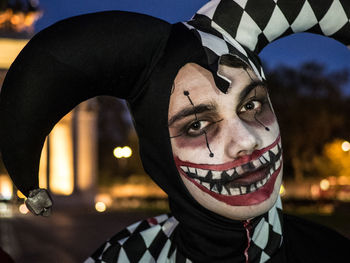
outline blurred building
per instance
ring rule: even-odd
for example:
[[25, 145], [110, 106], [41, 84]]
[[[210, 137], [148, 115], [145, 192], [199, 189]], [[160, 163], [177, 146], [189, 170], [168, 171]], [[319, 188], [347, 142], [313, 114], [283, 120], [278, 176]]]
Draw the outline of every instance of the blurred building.
[[[39, 178], [40, 187], [48, 188], [57, 200], [65, 200], [64, 196], [71, 196], [68, 203], [84, 202], [93, 203], [95, 199], [97, 170], [97, 104], [94, 100], [90, 100], [83, 103], [63, 118], [54, 128], [48, 137], [43, 148], [40, 165]], [[16, 56], [25, 45], [33, 34], [35, 21], [42, 15], [38, 5], [38, 1], [30, 0], [0, 0], [0, 88], [7, 71]], [[9, 199], [13, 194], [11, 182], [6, 175], [2, 174], [0, 177], [0, 199]]]

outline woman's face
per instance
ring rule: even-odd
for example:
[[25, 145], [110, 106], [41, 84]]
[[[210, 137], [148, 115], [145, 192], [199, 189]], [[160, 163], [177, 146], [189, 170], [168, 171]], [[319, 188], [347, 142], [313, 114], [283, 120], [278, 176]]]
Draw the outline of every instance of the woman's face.
[[219, 74], [229, 79], [231, 84], [226, 95], [216, 88], [211, 72], [196, 64], [190, 62], [180, 69], [175, 79], [169, 107], [168, 122], [174, 159], [180, 176], [191, 195], [204, 207], [216, 213], [232, 219], [242, 220], [254, 217], [268, 211], [273, 205], [278, 197], [282, 176], [282, 154], [279, 127], [274, 113], [272, 109], [265, 85], [255, 75], [251, 70], [224, 66], [219, 66]]

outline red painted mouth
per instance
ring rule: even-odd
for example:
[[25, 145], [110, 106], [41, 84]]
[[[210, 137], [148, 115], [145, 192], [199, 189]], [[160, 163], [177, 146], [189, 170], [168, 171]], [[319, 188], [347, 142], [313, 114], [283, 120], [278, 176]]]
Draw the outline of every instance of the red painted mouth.
[[269, 146], [260, 150], [254, 151], [251, 155], [240, 158], [228, 163], [215, 165], [197, 164], [182, 161], [178, 158], [174, 158], [180, 174], [190, 181], [200, 189], [214, 198], [227, 204], [233, 206], [246, 206], [258, 204], [268, 199], [273, 192], [276, 180], [282, 169], [282, 150], [280, 144], [280, 136]]

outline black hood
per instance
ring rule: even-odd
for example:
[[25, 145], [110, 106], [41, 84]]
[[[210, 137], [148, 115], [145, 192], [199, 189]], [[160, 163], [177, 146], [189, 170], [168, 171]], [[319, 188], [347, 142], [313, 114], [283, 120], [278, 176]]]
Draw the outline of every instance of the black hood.
[[[182, 22], [171, 26], [170, 35], [163, 54], [146, 83], [142, 93], [134, 100], [129, 101], [130, 109], [134, 119], [135, 126], [139, 139], [141, 159], [145, 170], [160, 187], [168, 194], [171, 211], [174, 216], [180, 223], [176, 231], [175, 241], [179, 251], [186, 257], [196, 262], [207, 262], [211, 260], [218, 262], [241, 262], [245, 260], [243, 253], [248, 241], [243, 221], [232, 220], [219, 215], [201, 206], [188, 191], [181, 179], [174, 161], [170, 139], [168, 124], [168, 111], [173, 82], [179, 70], [187, 63], [196, 63], [209, 70], [213, 69], [212, 65], [219, 61], [208, 64], [208, 58], [197, 34], [189, 30]], [[250, 227], [254, 228], [263, 215], [256, 218], [250, 222]], [[213, 77], [217, 78], [216, 83], [223, 81], [212, 71]]]

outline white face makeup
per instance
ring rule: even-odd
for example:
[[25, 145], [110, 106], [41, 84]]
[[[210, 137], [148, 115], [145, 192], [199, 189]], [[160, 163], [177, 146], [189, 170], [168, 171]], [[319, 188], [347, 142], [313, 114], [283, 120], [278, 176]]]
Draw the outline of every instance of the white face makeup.
[[184, 184], [193, 197], [204, 207], [216, 213], [232, 219], [243, 220], [257, 216], [269, 210], [275, 202], [278, 196], [282, 178], [282, 154], [278, 123], [272, 109], [266, 88], [251, 70], [220, 65], [218, 72], [232, 82], [227, 94], [222, 93], [216, 86], [211, 73], [197, 64], [189, 63], [180, 69], [175, 79], [169, 106], [168, 121], [173, 153], [176, 165]]

